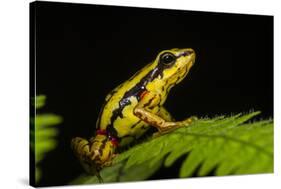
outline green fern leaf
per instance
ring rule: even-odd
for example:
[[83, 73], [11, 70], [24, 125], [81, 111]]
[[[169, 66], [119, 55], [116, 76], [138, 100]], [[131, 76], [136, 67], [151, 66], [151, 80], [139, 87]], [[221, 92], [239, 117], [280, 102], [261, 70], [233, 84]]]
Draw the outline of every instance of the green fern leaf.
[[[136, 180], [145, 179], [163, 165], [167, 167], [172, 166], [174, 162], [181, 157], [186, 156], [179, 171], [179, 177], [187, 177], [194, 175], [195, 171], [198, 176], [203, 176], [207, 175], [213, 170], [215, 170], [215, 175], [245, 174], [258, 173], [268, 173], [273, 171], [273, 120], [266, 120], [250, 123], [249, 120], [261, 112], [252, 112], [243, 115], [239, 114], [228, 117], [220, 116], [212, 119], [208, 118], [200, 119], [188, 126], [180, 128], [168, 134], [152, 139], [152, 138], [127, 150], [116, 157], [113, 162], [113, 166], [102, 170], [102, 175], [106, 183], [108, 176], [111, 182], [121, 181], [120, 172], [114, 171], [116, 165], [121, 169], [123, 175], [129, 175]], [[85, 180], [80, 178], [75, 182], [79, 184], [87, 183], [98, 183], [96, 179], [94, 182], [88, 180], [94, 176], [86, 178], [82, 176]], [[132, 170], [138, 170], [138, 174], [134, 176]], [[143, 175], [139, 178], [137, 175]]]
[[[52, 150], [56, 147], [57, 143], [57, 141], [56, 137], [58, 134], [58, 130], [55, 126], [61, 123], [62, 119], [60, 116], [53, 114], [40, 114], [36, 113], [35, 118], [31, 120], [32, 128], [34, 128], [30, 131], [31, 139], [31, 143], [30, 143], [32, 151], [35, 153], [35, 180], [37, 184], [40, 179], [42, 174], [39, 164], [48, 152]], [[36, 110], [41, 108], [44, 107], [46, 100], [46, 96], [44, 95], [39, 95], [38, 97], [37, 95], [33, 104], [35, 106]]]
[[[124, 169], [124, 163], [125, 162], [116, 164], [110, 167], [104, 168], [101, 172], [101, 176], [103, 179], [104, 183], [116, 182], [135, 181], [139, 181], [144, 180], [148, 178], [160, 168], [162, 164], [162, 160], [157, 162], [156, 162], [151, 166], [150, 167], [149, 162], [143, 162], [145, 163], [135, 165], [135, 166], [128, 169]], [[98, 178], [95, 176], [83, 174], [69, 183], [69, 184], [73, 185], [74, 184], [98, 184], [99, 182]]]

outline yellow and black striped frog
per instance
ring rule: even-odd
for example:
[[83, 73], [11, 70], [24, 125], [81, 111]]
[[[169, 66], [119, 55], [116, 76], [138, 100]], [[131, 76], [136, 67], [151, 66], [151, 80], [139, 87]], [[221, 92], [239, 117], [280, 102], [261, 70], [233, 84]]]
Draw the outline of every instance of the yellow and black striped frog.
[[111, 164], [112, 160], [116, 155], [116, 149], [121, 146], [125, 145], [138, 138], [146, 132], [149, 127], [155, 127], [158, 131], [155, 135], [160, 135], [171, 131], [179, 127], [188, 125], [197, 117], [191, 117], [182, 121], [174, 121], [169, 113], [163, 106], [171, 88], [183, 80], [189, 72], [195, 61], [195, 54], [194, 50], [189, 48], [185, 49], [175, 49], [165, 50], [159, 53], [153, 62], [147, 65], [126, 81], [118, 86], [106, 96], [104, 105], [101, 109], [96, 125], [96, 132], [94, 136], [88, 140], [83, 138], [77, 137], [72, 139], [71, 144], [72, 148], [86, 171], [99, 177], [99, 172], [102, 168]]

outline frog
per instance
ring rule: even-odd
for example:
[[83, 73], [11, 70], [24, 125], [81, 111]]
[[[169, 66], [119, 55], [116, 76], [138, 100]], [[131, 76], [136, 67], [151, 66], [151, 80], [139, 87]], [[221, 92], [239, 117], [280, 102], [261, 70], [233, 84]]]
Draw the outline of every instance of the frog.
[[141, 137], [149, 128], [154, 127], [157, 131], [152, 135], [155, 137], [168, 133], [180, 127], [189, 125], [197, 119], [196, 115], [180, 121], [175, 121], [171, 115], [163, 105], [166, 100], [171, 89], [185, 78], [194, 64], [196, 55], [192, 48], [174, 48], [159, 52], [155, 59], [137, 72], [126, 81], [121, 84], [111, 91], [106, 97], [97, 119], [96, 126], [95, 135], [88, 139], [80, 137], [76, 137], [71, 140], [71, 146], [80, 163], [87, 173], [98, 176], [99, 180], [102, 180], [99, 173], [103, 168], [111, 165], [113, 160], [117, 155], [116, 150], [122, 146], [127, 145]]

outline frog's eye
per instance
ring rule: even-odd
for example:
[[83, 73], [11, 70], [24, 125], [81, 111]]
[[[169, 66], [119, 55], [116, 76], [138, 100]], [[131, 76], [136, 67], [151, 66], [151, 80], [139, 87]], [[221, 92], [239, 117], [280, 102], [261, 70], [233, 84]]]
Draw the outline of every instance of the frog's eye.
[[163, 53], [160, 57], [160, 63], [168, 66], [169, 65], [170, 65], [174, 63], [176, 59], [176, 56], [169, 52], [165, 52], [167, 53]]

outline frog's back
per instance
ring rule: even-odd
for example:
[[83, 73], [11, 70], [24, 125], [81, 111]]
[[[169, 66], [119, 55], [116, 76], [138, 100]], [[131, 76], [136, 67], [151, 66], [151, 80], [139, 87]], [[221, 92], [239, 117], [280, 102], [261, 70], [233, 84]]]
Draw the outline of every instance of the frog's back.
[[146, 124], [134, 115], [133, 111], [138, 102], [141, 95], [146, 89], [145, 88], [146, 82], [146, 78], [149, 74], [150, 69], [146, 69], [152, 64], [149, 64], [133, 76], [128, 80], [117, 87], [108, 94], [105, 100], [104, 106], [101, 110], [99, 118], [97, 125], [100, 129], [109, 131], [113, 135], [120, 138], [126, 136], [137, 136], [141, 134], [146, 131]]

